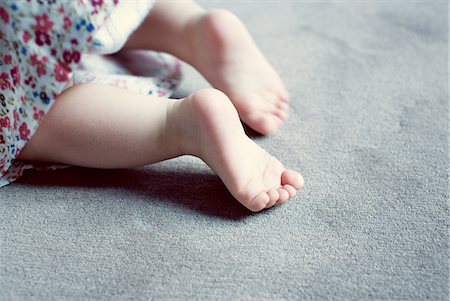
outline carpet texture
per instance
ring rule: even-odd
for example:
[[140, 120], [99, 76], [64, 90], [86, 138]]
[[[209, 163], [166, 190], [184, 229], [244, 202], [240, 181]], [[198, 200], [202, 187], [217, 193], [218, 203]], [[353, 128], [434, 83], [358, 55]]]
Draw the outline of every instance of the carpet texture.
[[[235, 202], [218, 178], [199, 160], [187, 157], [137, 169], [107, 171], [77, 168], [45, 173], [31, 172], [17, 182], [0, 190], [0, 300], [74, 300], [78, 299], [137, 300], [449, 300], [448, 203], [448, 1], [313, 2], [291, 1], [204, 1], [204, 6], [228, 8], [242, 18], [258, 44], [284, 80], [292, 96], [290, 118], [279, 134], [269, 138], [254, 137], [256, 142], [282, 160], [288, 167], [300, 170], [306, 179], [306, 186], [290, 203], [258, 214], [252, 214]], [[185, 80], [177, 95], [183, 96], [208, 85], [193, 69], [185, 67]]]

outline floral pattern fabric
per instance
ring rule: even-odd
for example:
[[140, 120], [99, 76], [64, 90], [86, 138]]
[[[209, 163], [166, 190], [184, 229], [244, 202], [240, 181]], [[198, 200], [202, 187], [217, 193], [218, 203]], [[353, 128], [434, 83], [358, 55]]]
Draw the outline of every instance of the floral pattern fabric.
[[[87, 53], [95, 40], [95, 34], [108, 19], [113, 10], [117, 8], [120, 0], [76, 0], [68, 1], [46, 0], [3, 0], [0, 4], [0, 187], [7, 185], [19, 177], [25, 169], [54, 169], [60, 167], [55, 165], [30, 164], [15, 160], [21, 151], [37, 129], [40, 123], [52, 106], [56, 98], [63, 90], [71, 85], [89, 82], [99, 82], [129, 89], [135, 92], [163, 96], [169, 96], [179, 78], [179, 63], [173, 58], [157, 53], [140, 53], [153, 68], [147, 68], [160, 71], [133, 76], [137, 71], [132, 69], [132, 64], [123, 64], [113, 56], [104, 57]], [[94, 59], [96, 67], [105, 70], [98, 71], [89, 67]]]

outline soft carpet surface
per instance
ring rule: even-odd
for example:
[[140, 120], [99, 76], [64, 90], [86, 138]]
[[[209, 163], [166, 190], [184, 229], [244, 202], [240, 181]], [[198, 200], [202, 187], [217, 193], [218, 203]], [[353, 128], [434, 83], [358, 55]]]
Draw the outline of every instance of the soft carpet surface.
[[[288, 204], [257, 214], [251, 214], [234, 201], [218, 178], [199, 160], [187, 157], [137, 169], [107, 171], [75, 168], [53, 172], [31, 172], [19, 181], [0, 190], [0, 300], [118, 299], [156, 300], [448, 300], [449, 253], [448, 248], [448, 1], [313, 2], [291, 1], [208, 1], [204, 6], [228, 8], [241, 17], [268, 58], [279, 71], [291, 94], [290, 119], [277, 136], [268, 138], [255, 137], [255, 141], [282, 160], [286, 166], [300, 170], [306, 178], [306, 187]], [[194, 71], [186, 66], [186, 78], [178, 93], [181, 97], [208, 84]]]

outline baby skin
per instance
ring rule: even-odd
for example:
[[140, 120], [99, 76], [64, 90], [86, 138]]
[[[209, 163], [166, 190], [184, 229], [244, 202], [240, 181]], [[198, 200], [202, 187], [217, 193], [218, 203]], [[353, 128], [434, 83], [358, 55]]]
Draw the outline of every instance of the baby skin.
[[[257, 212], [285, 202], [303, 186], [303, 178], [298, 172], [284, 168], [281, 162], [263, 150], [245, 134], [240, 119], [263, 134], [272, 134], [286, 118], [287, 95], [279, 78], [258, 50], [243, 26], [235, 17], [222, 11], [207, 13], [188, 0], [182, 14], [173, 2], [158, 2], [151, 16], [134, 34], [125, 49], [152, 49], [172, 53], [192, 64], [218, 89], [203, 89], [182, 100], [172, 100], [135, 94], [110, 86], [94, 84], [88, 84], [71, 87], [61, 94], [35, 134], [21, 153], [19, 160], [59, 163], [98, 168], [125, 168], [154, 163], [184, 155], [192, 155], [200, 158], [217, 173], [234, 198], [251, 211]], [[230, 34], [213, 29], [225, 19], [234, 19], [237, 30], [242, 29], [242, 37], [236, 34], [237, 40]], [[139, 40], [143, 33], [150, 34], [155, 26], [164, 26], [167, 21], [169, 25], [164, 27], [166, 36], [154, 46], [148, 39]], [[211, 50], [200, 55], [200, 48]], [[176, 39], [181, 43], [174, 47]], [[201, 39], [207, 39], [202, 45]]]
[[169, 53], [185, 61], [197, 69], [210, 83], [213, 87], [223, 92], [228, 96], [238, 112], [240, 119], [253, 129], [264, 135], [270, 135], [275, 133], [287, 118], [288, 102], [288, 94], [281, 80], [276, 72], [263, 56], [245, 27], [239, 19], [228, 11], [224, 10], [218, 10], [206, 11], [195, 3], [191, 1], [157, 1], [150, 15], [134, 33], [126, 44], [122, 53], [126, 56], [126, 50], [135, 49], [149, 49]]

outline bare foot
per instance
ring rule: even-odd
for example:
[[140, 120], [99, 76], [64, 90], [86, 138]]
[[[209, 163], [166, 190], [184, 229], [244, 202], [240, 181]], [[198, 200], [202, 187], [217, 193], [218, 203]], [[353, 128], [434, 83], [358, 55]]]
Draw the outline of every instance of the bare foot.
[[230, 98], [238, 112], [242, 121], [255, 130], [265, 135], [273, 134], [283, 123], [287, 119], [288, 94], [278, 75], [259, 50], [245, 27], [236, 16], [225, 10], [213, 10], [192, 22], [189, 31], [192, 51], [190, 61], [214, 87], [222, 91]]
[[285, 169], [277, 159], [266, 152], [245, 135], [236, 110], [224, 93], [214, 89], [204, 89], [193, 94], [185, 100], [174, 104], [168, 115], [169, 137], [181, 137], [176, 141], [181, 153], [187, 153], [197, 156], [203, 160], [217, 173], [233, 196], [248, 209], [255, 212], [284, 202], [295, 195], [296, 191], [302, 187], [304, 182], [302, 177], [298, 172]]

